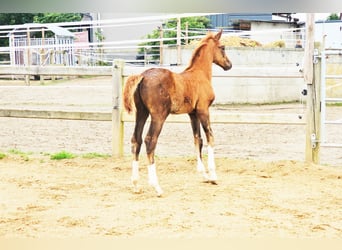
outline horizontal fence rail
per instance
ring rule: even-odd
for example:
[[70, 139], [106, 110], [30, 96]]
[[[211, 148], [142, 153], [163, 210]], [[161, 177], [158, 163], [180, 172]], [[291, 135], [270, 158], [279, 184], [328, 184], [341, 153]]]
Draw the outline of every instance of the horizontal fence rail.
[[[72, 75], [79, 76], [85, 75], [98, 76], [111, 76], [113, 72], [113, 66], [91, 66], [93, 67], [79, 66], [68, 67], [60, 66], [14, 66], [2, 65], [0, 68], [0, 75], [49, 75], [68, 76]], [[301, 72], [296, 67], [274, 67], [262, 68], [240, 67], [236, 67], [231, 71], [225, 72], [213, 70], [213, 77], [249, 78], [302, 78], [303, 76]], [[126, 77], [133, 74], [138, 74], [151, 67], [124, 66], [123, 76]], [[162, 67], [167, 68], [176, 72], [180, 72], [186, 68], [183, 66], [176, 67]]]
[[5, 66], [0, 66], [0, 75], [49, 75], [56, 76], [54, 75], [63, 76], [83, 76], [87, 75], [96, 76], [112, 76], [112, 66], [95, 66], [91, 67], [75, 66], [71, 67], [59, 66], [32, 66], [34, 65], [28, 66]]
[[[305, 125], [305, 118], [299, 116], [295, 114], [283, 114], [279, 113], [275, 114], [240, 113], [229, 112], [219, 113], [211, 112], [211, 123], [216, 124], [273, 124], [296, 125]], [[37, 110], [27, 109], [0, 109], [0, 117], [26, 118], [41, 119], [54, 119], [77, 120], [107, 121], [112, 121], [112, 112], [95, 112], [73, 111]], [[181, 114], [179, 115], [170, 115], [165, 121], [175, 123], [188, 123], [189, 119], [188, 115]], [[121, 121], [126, 122], [134, 122], [135, 120], [134, 115], [131, 115], [125, 112], [122, 112]]]
[[0, 109], [0, 117], [26, 118], [43, 119], [54, 119], [77, 120], [81, 120], [104, 121], [111, 121], [111, 117], [112, 113], [108, 112], [87, 112], [65, 111], [58, 111], [38, 110], [18, 109]]

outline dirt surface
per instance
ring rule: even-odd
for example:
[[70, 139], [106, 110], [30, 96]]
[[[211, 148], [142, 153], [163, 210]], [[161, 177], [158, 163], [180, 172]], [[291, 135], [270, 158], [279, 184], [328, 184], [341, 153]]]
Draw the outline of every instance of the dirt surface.
[[[0, 152], [6, 153], [6, 157], [0, 160], [0, 236], [5, 237], [56, 238], [75, 237], [116, 237], [120, 238], [135, 237], [180, 238], [205, 237], [251, 237], [342, 238], [342, 156], [341, 149], [326, 149], [322, 154], [323, 166], [304, 164], [305, 130], [304, 125], [254, 125], [214, 124], [216, 158], [219, 185], [211, 185], [202, 182], [196, 171], [192, 137], [190, 124], [165, 124], [157, 148], [157, 166], [160, 183], [165, 193], [162, 198], [157, 198], [153, 189], [147, 185], [146, 158], [143, 153], [141, 164], [141, 194], [132, 193], [130, 182], [131, 169], [129, 140], [134, 124], [128, 123], [125, 127], [125, 155], [124, 159], [104, 158], [85, 159], [81, 156], [66, 160], [51, 160], [49, 154], [63, 150], [81, 155], [90, 152], [111, 154], [111, 122], [27, 119], [1, 117], [0, 122]], [[46, 86], [21, 86], [21, 82], [11, 86], [5, 83], [0, 83], [1, 108], [50, 109], [104, 111], [111, 111], [111, 95], [110, 78], [101, 78], [76, 79]], [[300, 104], [259, 106], [234, 106], [216, 107], [211, 112], [282, 112], [303, 114], [305, 107]], [[342, 134], [338, 126], [331, 126], [326, 135], [337, 143], [342, 143]], [[341, 119], [341, 107], [328, 107], [329, 119]]]
[[130, 160], [126, 159], [99, 158], [91, 159], [78, 158], [69, 160], [50, 160], [48, 156], [24, 156], [10, 155], [0, 161], [0, 209], [0, 237], [32, 237], [36, 238], [53, 237], [150, 237], [165, 238], [222, 237], [257, 237], [338, 238], [342, 237], [342, 219], [341, 215], [342, 197], [342, 174], [339, 169], [306, 164], [293, 161], [266, 162], [249, 160], [240, 160], [221, 158], [217, 159], [219, 180], [219, 185], [204, 184], [195, 170], [195, 161], [191, 158], [165, 158], [158, 160], [158, 176], [165, 193], [162, 198], [157, 198], [153, 189], [147, 185], [147, 171], [142, 167], [140, 183], [144, 193], [136, 194], [132, 192], [129, 179], [130, 175]]

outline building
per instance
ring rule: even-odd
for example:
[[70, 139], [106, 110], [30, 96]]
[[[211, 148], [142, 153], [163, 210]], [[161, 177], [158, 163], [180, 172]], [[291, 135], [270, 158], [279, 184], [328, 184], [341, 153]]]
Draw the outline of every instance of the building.
[[73, 47], [75, 35], [66, 29], [52, 24], [44, 24], [33, 23], [29, 24], [24, 24], [17, 27], [9, 32], [10, 57], [11, 65], [43, 65], [52, 64], [75, 65], [75, 59]]
[[304, 37], [304, 33], [305, 33], [303, 29], [304, 23], [292, 22], [277, 20], [261, 21], [263, 20], [240, 20], [233, 23], [234, 30], [239, 31], [250, 31], [246, 36], [261, 43], [262, 44], [266, 44], [277, 41], [282, 41], [285, 43], [285, 47], [294, 49], [299, 40], [301, 44]]
[[321, 42], [322, 43], [323, 42], [323, 38], [325, 35], [325, 48], [342, 49], [342, 20], [333, 20], [329, 21], [317, 21], [315, 24], [315, 41]]
[[224, 14], [218, 14], [206, 16], [210, 19], [213, 28], [221, 28], [232, 29], [234, 24], [235, 23], [240, 20], [250, 20], [267, 21], [271, 21], [272, 19], [272, 13], [228, 13]]

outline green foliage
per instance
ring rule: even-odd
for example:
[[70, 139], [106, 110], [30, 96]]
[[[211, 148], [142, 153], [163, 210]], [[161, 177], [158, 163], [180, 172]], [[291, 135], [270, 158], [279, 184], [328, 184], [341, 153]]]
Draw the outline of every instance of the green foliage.
[[15, 155], [19, 155], [20, 157], [26, 161], [30, 160], [29, 159], [28, 155], [33, 154], [31, 153], [26, 153], [17, 149], [12, 149], [8, 151], [10, 153]]
[[[79, 21], [82, 19], [82, 15], [79, 13], [39, 13], [35, 16], [34, 17], [34, 23], [53, 23], [68, 22]], [[45, 37], [53, 37], [53, 33], [50, 31], [46, 31], [45, 33]]]
[[102, 154], [94, 152], [93, 153], [89, 153], [82, 155], [82, 157], [87, 159], [100, 158], [107, 158], [111, 156], [107, 154]]
[[[32, 23], [36, 14], [32, 13], [0, 13], [0, 25], [14, 25], [19, 24]], [[4, 47], [9, 46], [9, 39], [5, 38], [1, 38], [3, 39], [0, 39], [0, 47]], [[8, 32], [10, 31], [9, 29]]]
[[7, 155], [1, 152], [0, 153], [0, 160], [5, 158], [6, 156]]
[[36, 23], [49, 23], [68, 22], [79, 21], [82, 19], [82, 15], [79, 13], [38, 13], [38, 14], [34, 16], [33, 21]]
[[331, 13], [327, 18], [327, 20], [340, 20], [339, 15], [336, 13]]
[[[210, 19], [207, 18], [203, 16], [198, 16], [200, 17], [189, 17], [181, 18], [181, 30], [185, 30], [186, 28], [186, 24], [188, 24], [188, 29], [202, 29], [209, 28], [210, 26]], [[177, 25], [177, 19], [175, 18], [167, 21], [163, 26], [166, 29], [175, 29], [173, 30], [166, 30], [164, 33], [164, 38], [175, 38], [177, 37], [177, 33], [176, 29]], [[147, 36], [149, 37], [147, 38], [159, 38], [159, 30], [154, 30], [152, 34]], [[164, 44], [176, 44], [176, 40], [171, 40], [173, 41], [165, 41]], [[191, 31], [190, 30], [189, 35], [189, 36], [198, 35], [195, 33], [191, 33]], [[184, 39], [183, 39], [182, 40], [183, 45], [185, 41]]]
[[[49, 23], [64, 22], [79, 21], [83, 18], [81, 13], [0, 13], [0, 25], [15, 25], [29, 23]], [[5, 46], [3, 47], [9, 46], [9, 40], [7, 39], [0, 39], [0, 47]]]
[[[201, 16], [196, 17], [189, 17], [181, 18], [181, 30], [185, 30], [187, 24], [189, 30], [188, 35], [192, 36], [199, 35], [196, 33], [192, 33], [190, 29], [201, 29], [210, 28], [210, 21], [207, 17]], [[178, 19], [174, 18], [169, 20], [162, 25], [164, 30], [163, 34], [163, 38], [177, 38], [177, 29], [176, 31], [177, 24], [177, 20]], [[150, 47], [151, 49], [147, 52], [150, 54], [159, 54], [159, 49], [160, 42], [158, 41], [149, 42], [140, 44], [142, 46]], [[153, 33], [147, 35], [146, 39], [156, 39], [160, 38], [160, 29], [156, 29], [151, 32]], [[176, 44], [176, 39], [162, 42], [165, 44]], [[139, 53], [144, 53], [144, 48], [140, 48]], [[185, 39], [181, 39], [182, 44], [185, 44]], [[155, 59], [159, 58], [159, 55], [154, 57]], [[171, 28], [173, 30], [167, 30]]]
[[52, 160], [58, 160], [67, 159], [71, 159], [77, 157], [73, 154], [65, 151], [62, 151], [51, 155], [50, 158]]
[[12, 25], [19, 24], [32, 23], [36, 14], [32, 13], [0, 13], [0, 25]]

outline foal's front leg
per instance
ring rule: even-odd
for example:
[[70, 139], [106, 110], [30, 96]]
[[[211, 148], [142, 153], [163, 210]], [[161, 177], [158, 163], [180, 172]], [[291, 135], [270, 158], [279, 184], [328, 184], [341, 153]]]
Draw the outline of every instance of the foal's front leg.
[[205, 111], [207, 112], [202, 112], [198, 114], [199, 119], [206, 135], [207, 140], [208, 144], [208, 162], [209, 178], [209, 182], [213, 184], [217, 184], [217, 180], [216, 167], [214, 156], [214, 139], [212, 130], [210, 124], [209, 111]]

